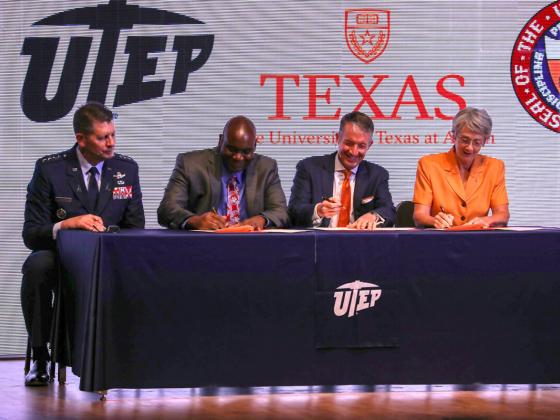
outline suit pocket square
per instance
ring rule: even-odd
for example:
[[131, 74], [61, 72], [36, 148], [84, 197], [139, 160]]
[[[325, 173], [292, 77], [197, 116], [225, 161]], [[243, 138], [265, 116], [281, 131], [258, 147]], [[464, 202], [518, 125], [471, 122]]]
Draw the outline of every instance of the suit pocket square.
[[373, 201], [375, 197], [373, 196], [369, 196], [362, 198], [361, 203], [362, 204], [367, 204]]

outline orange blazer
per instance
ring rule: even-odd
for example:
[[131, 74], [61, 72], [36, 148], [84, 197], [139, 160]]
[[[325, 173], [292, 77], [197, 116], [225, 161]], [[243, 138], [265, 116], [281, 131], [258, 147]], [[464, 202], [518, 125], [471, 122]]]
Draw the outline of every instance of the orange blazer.
[[463, 185], [455, 156], [454, 147], [446, 153], [428, 155], [421, 158], [418, 163], [413, 199], [414, 203], [426, 205], [431, 207], [431, 215], [435, 216], [443, 208], [445, 212], [454, 215], [454, 225], [461, 225], [476, 217], [482, 217], [488, 215], [490, 208], [501, 205], [508, 204], [508, 197], [505, 182], [505, 167], [503, 161], [484, 155], [476, 155], [466, 186]]

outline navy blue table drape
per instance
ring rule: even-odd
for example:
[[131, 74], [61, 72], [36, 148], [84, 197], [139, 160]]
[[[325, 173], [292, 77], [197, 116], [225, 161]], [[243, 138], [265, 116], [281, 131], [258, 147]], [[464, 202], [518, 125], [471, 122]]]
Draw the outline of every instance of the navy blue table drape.
[[81, 377], [80, 389], [88, 391], [115, 388], [289, 385], [468, 383], [560, 383], [560, 335], [557, 331], [560, 320], [560, 229], [522, 232], [497, 231], [483, 232], [398, 231], [364, 232], [314, 231], [292, 234], [218, 234], [160, 230], [126, 231], [109, 235], [67, 230], [59, 233], [59, 251], [65, 271], [64, 300], [70, 345], [69, 356], [73, 372]]

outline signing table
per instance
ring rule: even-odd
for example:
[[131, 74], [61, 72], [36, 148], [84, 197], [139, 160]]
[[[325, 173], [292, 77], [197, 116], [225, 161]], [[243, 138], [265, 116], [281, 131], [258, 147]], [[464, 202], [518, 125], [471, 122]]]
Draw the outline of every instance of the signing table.
[[61, 231], [57, 242], [65, 274], [63, 283], [66, 324], [69, 341], [68, 363], [80, 378], [80, 390], [92, 391], [121, 388], [289, 385], [473, 383], [560, 383], [560, 266], [560, 229], [529, 231], [454, 232], [397, 230], [370, 232], [312, 231], [289, 233], [224, 234], [153, 230], [98, 234], [79, 231]]

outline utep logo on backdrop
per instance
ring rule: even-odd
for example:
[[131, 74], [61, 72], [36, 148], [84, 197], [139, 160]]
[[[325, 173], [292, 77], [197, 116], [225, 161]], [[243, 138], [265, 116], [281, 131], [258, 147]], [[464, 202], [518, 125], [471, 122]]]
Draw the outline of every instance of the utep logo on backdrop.
[[[21, 106], [24, 113], [29, 119], [38, 122], [54, 121], [67, 115], [74, 106], [88, 60], [93, 37], [73, 36], [70, 40], [56, 94], [48, 100], [46, 94], [60, 37], [27, 37], [24, 41], [21, 54], [31, 56], [21, 95]], [[110, 0], [108, 4], [73, 9], [55, 14], [35, 22], [32, 26], [43, 25], [63, 26], [78, 25], [89, 25], [90, 30], [102, 30], [100, 45], [89, 87], [88, 101], [93, 100], [105, 104], [121, 29], [131, 29], [136, 25], [200, 25], [205, 23], [190, 17], [158, 9], [126, 4], [126, 0]], [[166, 80], [144, 82], [143, 77], [155, 74], [158, 58], [148, 58], [148, 54], [165, 52], [167, 36], [136, 36], [128, 35], [125, 48], [128, 60], [123, 83], [117, 87], [112, 107], [117, 107], [163, 96]], [[189, 74], [198, 70], [206, 63], [212, 50], [214, 35], [175, 35], [172, 48], [177, 56], [170, 93], [175, 94], [186, 91]], [[200, 51], [194, 59], [192, 53], [196, 50]]]
[[384, 51], [388, 43], [390, 31], [390, 12], [387, 10], [369, 9], [349, 9], [345, 11], [345, 36], [347, 45], [350, 50], [355, 56], [366, 64], [370, 63], [380, 56]]
[[560, 133], [560, 1], [557, 1], [543, 8], [528, 21], [521, 31], [515, 43], [512, 54], [510, 71], [514, 89], [519, 101], [532, 118], [550, 130]]
[[378, 285], [357, 280], [352, 282], [344, 284], [338, 287], [334, 294], [334, 314], [339, 317], [346, 315], [349, 317], [356, 315], [360, 311], [374, 307], [375, 303], [381, 296], [382, 292]]

